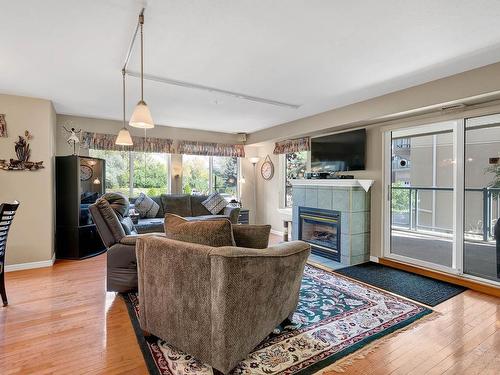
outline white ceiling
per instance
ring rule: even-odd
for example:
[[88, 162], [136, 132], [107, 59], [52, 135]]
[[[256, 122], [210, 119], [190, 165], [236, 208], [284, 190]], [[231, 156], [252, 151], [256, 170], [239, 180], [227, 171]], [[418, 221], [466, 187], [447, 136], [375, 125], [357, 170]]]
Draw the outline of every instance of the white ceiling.
[[[251, 132], [495, 62], [500, 61], [500, 0], [380, 0], [376, 1], [292, 0], [261, 1], [249, 0], [215, 0], [195, 1], [149, 0], [147, 4], [145, 29], [146, 73], [301, 105], [298, 110], [251, 102], [227, 96], [152, 82], [145, 82], [145, 96], [156, 124], [229, 132]], [[121, 119], [121, 68], [142, 2], [130, 0], [35, 0], [13, 1], [0, 0], [0, 92], [46, 98], [52, 100], [58, 113], [113, 119]], [[138, 78], [128, 77], [128, 117], [139, 96]], [[134, 48], [129, 69], [139, 71], [139, 51]]]

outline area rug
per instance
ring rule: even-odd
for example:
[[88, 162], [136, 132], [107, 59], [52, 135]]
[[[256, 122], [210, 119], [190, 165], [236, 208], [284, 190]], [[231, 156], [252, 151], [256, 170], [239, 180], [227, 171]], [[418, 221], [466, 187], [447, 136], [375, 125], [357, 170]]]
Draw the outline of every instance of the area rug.
[[[252, 353], [233, 370], [231, 374], [260, 375], [289, 374], [313, 374], [374, 341], [409, 325], [419, 319], [432, 312], [432, 310], [407, 300], [307, 264], [302, 283], [299, 305], [293, 317], [293, 324], [285, 327], [280, 327], [256, 347]], [[123, 294], [142, 351], [151, 374], [170, 375], [212, 375], [212, 369], [189, 355], [178, 350], [159, 338], [149, 337], [146, 341], [138, 324], [138, 299], [136, 293]]]
[[467, 289], [464, 287], [397, 269], [372, 262], [362, 264], [348, 267], [336, 270], [336, 272], [363, 282], [422, 303], [429, 306], [435, 306], [461, 293]]

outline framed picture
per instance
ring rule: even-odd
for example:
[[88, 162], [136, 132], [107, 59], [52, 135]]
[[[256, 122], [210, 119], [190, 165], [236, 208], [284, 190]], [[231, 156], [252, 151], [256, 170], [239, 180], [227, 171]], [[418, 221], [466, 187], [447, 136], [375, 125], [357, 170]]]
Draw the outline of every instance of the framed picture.
[[5, 118], [5, 114], [0, 114], [0, 137], [7, 137], [7, 124]]

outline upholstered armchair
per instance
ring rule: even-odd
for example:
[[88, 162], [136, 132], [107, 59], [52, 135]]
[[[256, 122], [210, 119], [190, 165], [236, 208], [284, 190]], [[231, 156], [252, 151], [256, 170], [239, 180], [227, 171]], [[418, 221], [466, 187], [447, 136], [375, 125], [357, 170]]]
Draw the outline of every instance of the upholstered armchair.
[[137, 289], [137, 271], [135, 247], [137, 239], [149, 235], [161, 235], [161, 233], [143, 234], [137, 234], [128, 213], [128, 200], [120, 194], [106, 194], [93, 204], [89, 206], [89, 210], [102, 240], [107, 249], [107, 291], [124, 292]]
[[304, 267], [310, 252], [310, 246], [300, 240], [267, 247], [267, 237], [263, 242], [254, 236], [269, 234], [269, 227], [234, 225], [233, 232], [236, 246], [212, 247], [155, 236], [139, 238], [136, 245], [138, 268], [140, 323], [143, 330], [165, 340], [170, 344], [206, 363], [224, 374], [229, 372], [281, 323], [296, 310]]

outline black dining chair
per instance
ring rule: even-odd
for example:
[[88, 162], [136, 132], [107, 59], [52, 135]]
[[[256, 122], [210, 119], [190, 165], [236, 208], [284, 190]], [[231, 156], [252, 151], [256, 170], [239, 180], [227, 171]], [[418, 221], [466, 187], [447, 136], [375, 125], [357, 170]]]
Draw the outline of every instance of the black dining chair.
[[5, 286], [5, 276], [4, 278], [5, 270], [5, 258], [7, 239], [8, 233], [17, 209], [19, 206], [19, 202], [15, 201], [12, 204], [8, 203], [4, 203], [0, 204], [0, 293], [2, 298], [3, 306], [7, 306], [8, 304]]

